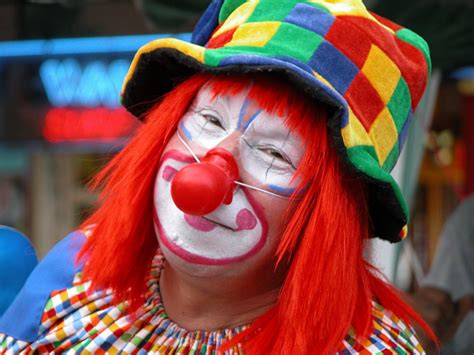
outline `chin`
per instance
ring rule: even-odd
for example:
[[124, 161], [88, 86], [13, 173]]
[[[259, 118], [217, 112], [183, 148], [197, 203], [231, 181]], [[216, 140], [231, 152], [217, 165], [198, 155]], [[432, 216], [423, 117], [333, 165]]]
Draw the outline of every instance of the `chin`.
[[200, 264], [188, 261], [177, 255], [166, 247], [158, 238], [161, 251], [167, 263], [174, 269], [180, 273], [199, 278], [217, 278], [241, 276], [254, 271], [255, 266], [261, 262], [260, 258], [261, 255], [250, 258], [239, 262], [223, 264], [216, 264], [212, 265], [208, 264]]

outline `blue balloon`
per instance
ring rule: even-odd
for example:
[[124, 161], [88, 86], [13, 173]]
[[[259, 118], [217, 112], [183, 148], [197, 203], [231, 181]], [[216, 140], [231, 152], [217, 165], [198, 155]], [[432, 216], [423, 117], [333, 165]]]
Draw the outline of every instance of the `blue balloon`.
[[14, 299], [24, 284], [29, 275], [38, 262], [35, 250], [30, 241], [25, 236], [15, 229], [5, 226], [0, 225], [0, 317], [5, 311]]

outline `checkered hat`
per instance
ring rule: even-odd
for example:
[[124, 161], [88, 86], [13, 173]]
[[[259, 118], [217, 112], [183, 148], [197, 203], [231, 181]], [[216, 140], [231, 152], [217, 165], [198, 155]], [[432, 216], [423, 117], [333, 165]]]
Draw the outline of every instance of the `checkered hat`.
[[288, 82], [296, 85], [312, 98], [327, 105], [331, 113], [328, 123], [336, 145], [344, 160], [367, 181], [370, 193], [369, 205], [374, 236], [394, 242], [405, 238], [408, 215], [406, 204], [398, 186], [389, 173], [397, 160], [406, 137], [410, 120], [426, 86], [430, 70], [429, 50], [425, 41], [415, 33], [367, 11], [361, 0], [214, 0], [198, 22], [190, 43], [171, 38], [155, 40], [145, 45], [137, 52], [124, 82], [122, 102], [129, 111], [139, 117], [161, 96], [185, 78], [198, 71], [236, 73], [271, 72], [285, 77]]

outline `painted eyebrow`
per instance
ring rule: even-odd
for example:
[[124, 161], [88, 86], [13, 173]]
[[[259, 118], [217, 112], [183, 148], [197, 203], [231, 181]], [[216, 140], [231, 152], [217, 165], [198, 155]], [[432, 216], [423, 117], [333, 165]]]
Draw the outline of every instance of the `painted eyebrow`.
[[191, 110], [195, 113], [196, 113], [200, 114], [202, 111], [206, 110], [210, 111], [214, 113], [218, 116], [220, 117], [222, 115], [219, 112], [212, 108], [208, 106], [199, 106], [196, 108]]

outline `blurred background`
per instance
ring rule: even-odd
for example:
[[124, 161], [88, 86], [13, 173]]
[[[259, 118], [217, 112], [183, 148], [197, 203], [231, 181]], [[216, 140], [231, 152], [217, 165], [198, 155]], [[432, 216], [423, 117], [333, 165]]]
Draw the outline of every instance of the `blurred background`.
[[[0, 0], [0, 223], [16, 228], [30, 238], [41, 259], [56, 242], [76, 227], [91, 210], [97, 197], [86, 188], [87, 182], [126, 142], [139, 123], [119, 105], [119, 95], [122, 81], [135, 51], [142, 45], [155, 38], [173, 36], [187, 40], [199, 16], [208, 4], [206, 0]], [[366, 4], [371, 10], [417, 32], [428, 41], [432, 52], [433, 72], [427, 92], [417, 112], [402, 157], [392, 173], [400, 184], [411, 211], [409, 238], [396, 246], [377, 241], [373, 243], [375, 261], [389, 279], [405, 290], [417, 289], [432, 266], [444, 238], [448, 248], [457, 245], [465, 253], [456, 254], [455, 259], [469, 258], [474, 264], [474, 210], [472, 202], [464, 211], [460, 224], [470, 229], [467, 244], [458, 237], [462, 232], [447, 232], [446, 222], [456, 209], [474, 190], [474, 0], [367, 0]], [[437, 258], [442, 270], [448, 270], [453, 258], [441, 255]], [[472, 268], [466, 272], [472, 278]]]
[[[187, 39], [199, 16], [208, 4], [208, 0], [1, 0], [0, 5], [0, 223], [17, 228], [31, 239], [40, 258], [59, 240], [70, 231], [90, 212], [96, 198], [86, 187], [87, 182], [114, 153], [121, 149], [139, 123], [119, 106], [119, 94], [122, 81], [134, 52], [149, 40], [165, 35]], [[394, 246], [381, 242], [374, 242], [375, 258], [388, 277], [404, 289], [414, 288], [428, 271], [435, 257], [445, 222], [462, 200], [474, 192], [474, 4], [471, 0], [417, 0], [369, 0], [365, 3], [371, 10], [421, 34], [430, 44], [433, 62], [433, 71], [430, 85], [418, 111], [402, 156], [393, 173], [401, 185], [411, 210], [409, 239], [402, 244]]]

